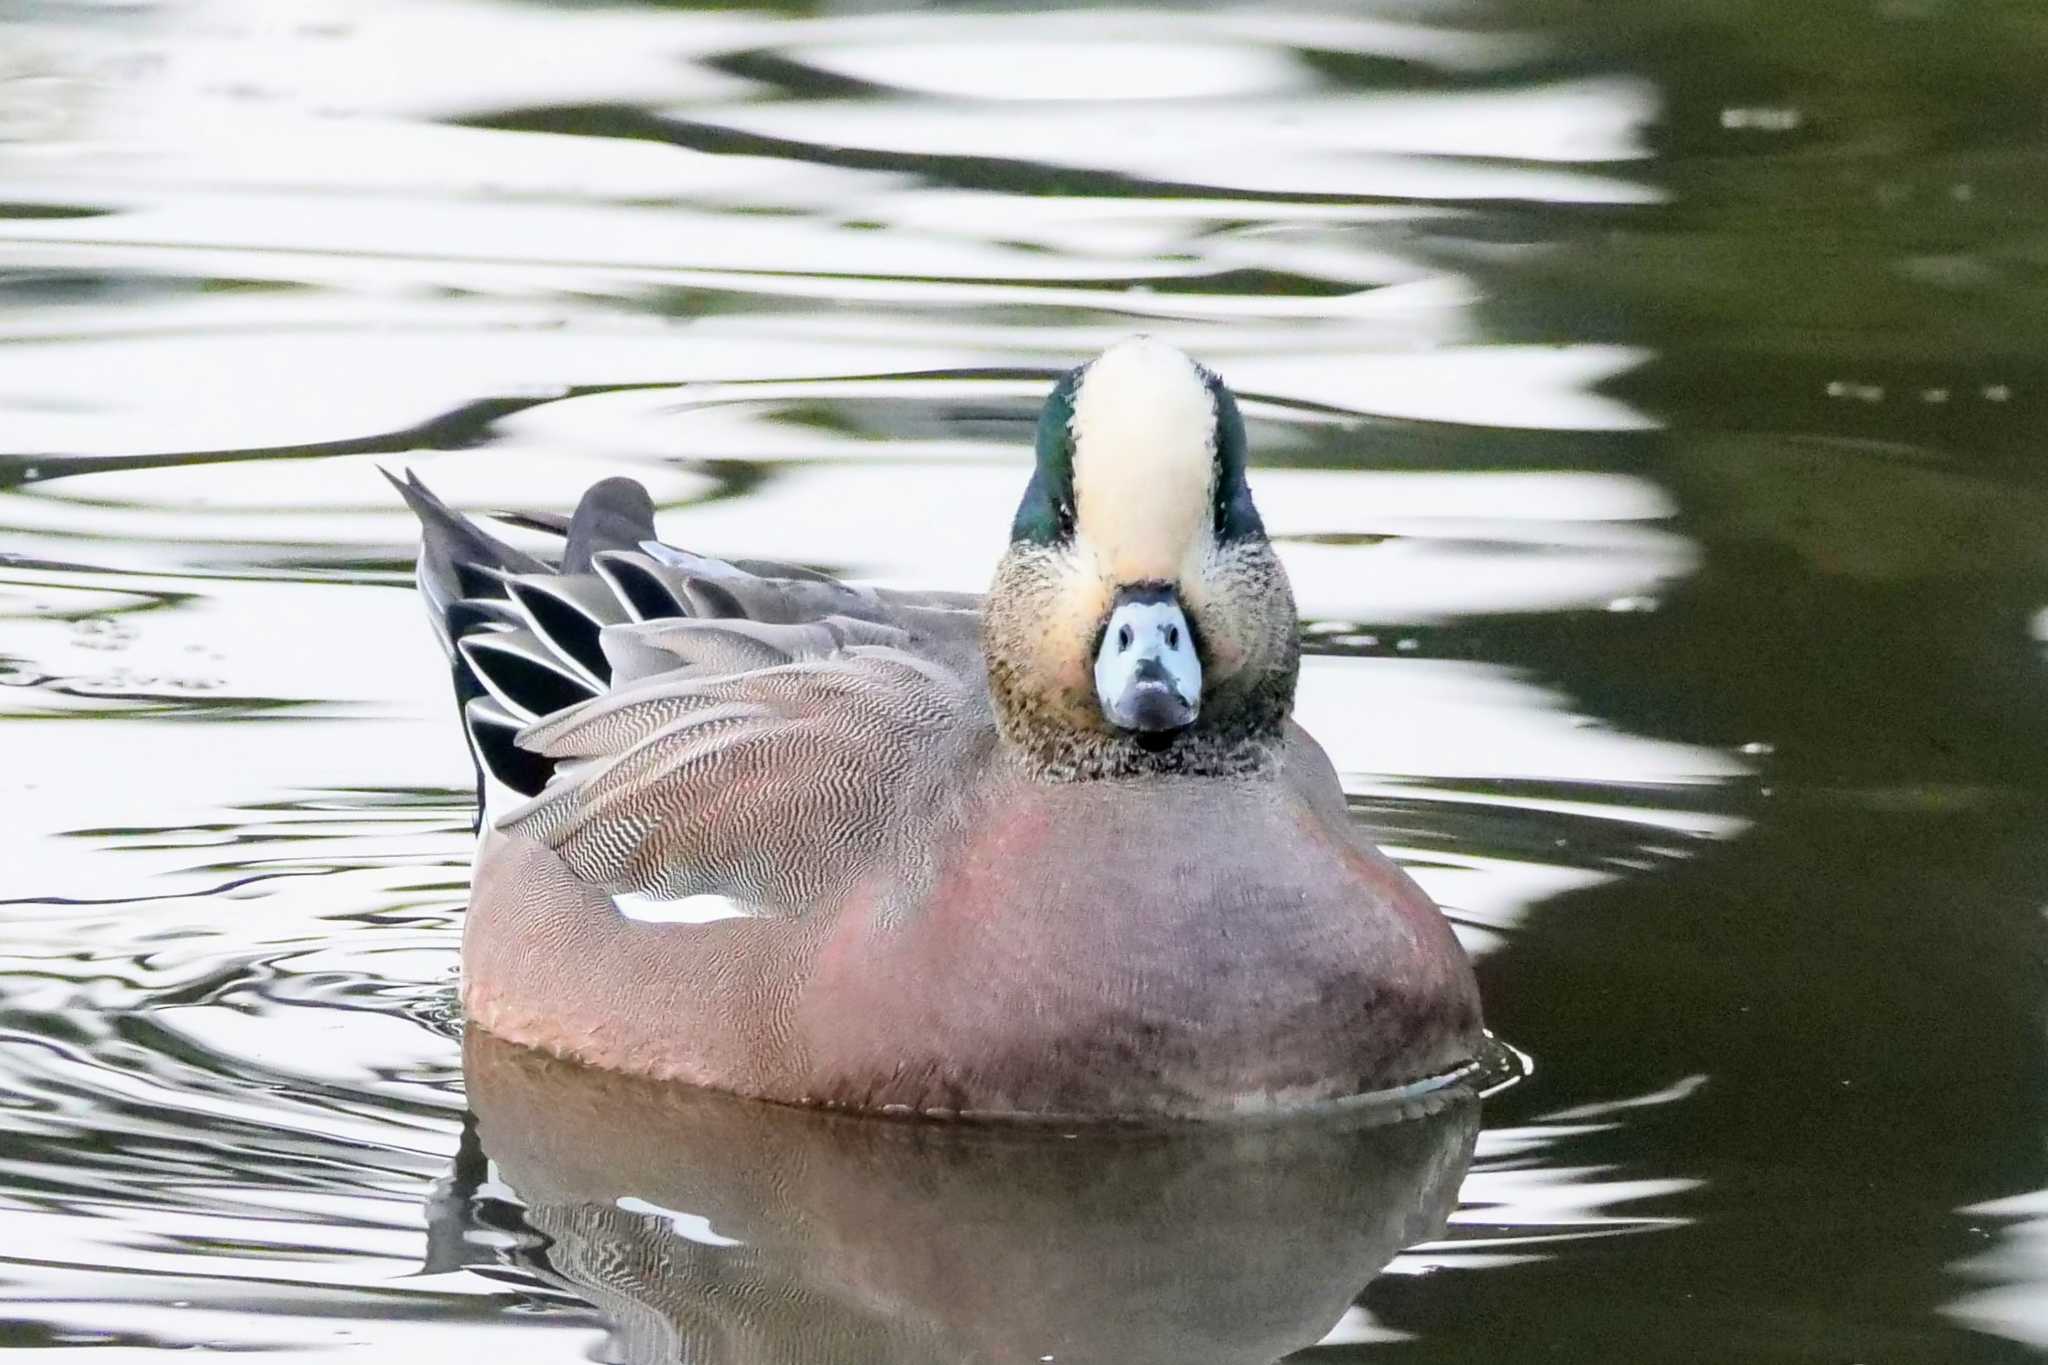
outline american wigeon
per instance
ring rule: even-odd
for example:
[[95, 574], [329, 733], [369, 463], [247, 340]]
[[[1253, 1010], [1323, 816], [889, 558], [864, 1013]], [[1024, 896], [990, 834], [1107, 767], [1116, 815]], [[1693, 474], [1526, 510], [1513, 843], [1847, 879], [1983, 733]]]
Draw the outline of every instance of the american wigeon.
[[859, 588], [790, 564], [704, 558], [657, 543], [647, 493], [627, 479], [596, 484], [566, 522], [525, 519], [564, 537], [559, 565], [511, 548], [410, 481], [399, 486], [425, 527], [418, 580], [450, 658], [485, 809], [463, 951], [463, 1005], [474, 1023], [503, 1037], [593, 1065], [790, 1102], [909, 1113], [1209, 1117], [1311, 1106], [1458, 1076], [1481, 1049], [1480, 1005], [1467, 956], [1426, 894], [1353, 828], [1332, 763], [1290, 717], [1299, 663], [1297, 610], [1247, 487], [1245, 425], [1223, 382], [1168, 345], [1138, 337], [1060, 379], [1038, 424], [1035, 467], [986, 597]]

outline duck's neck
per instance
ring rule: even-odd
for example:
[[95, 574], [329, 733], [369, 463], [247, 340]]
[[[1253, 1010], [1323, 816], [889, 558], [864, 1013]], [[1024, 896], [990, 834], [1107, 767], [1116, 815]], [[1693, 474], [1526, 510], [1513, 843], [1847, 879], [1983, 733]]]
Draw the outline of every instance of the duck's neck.
[[1127, 733], [1073, 729], [1027, 707], [1006, 706], [998, 694], [996, 708], [1005, 753], [1032, 779], [1044, 782], [1078, 782], [1147, 776], [1244, 777], [1266, 772], [1278, 761], [1287, 711], [1283, 702], [1274, 724], [1245, 727], [1199, 724], [1163, 743], [1146, 743]]

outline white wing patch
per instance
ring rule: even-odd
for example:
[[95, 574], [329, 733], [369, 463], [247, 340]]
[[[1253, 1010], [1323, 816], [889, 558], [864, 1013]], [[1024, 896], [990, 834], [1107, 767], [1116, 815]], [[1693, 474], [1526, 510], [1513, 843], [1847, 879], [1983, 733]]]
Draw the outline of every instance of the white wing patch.
[[712, 893], [702, 893], [674, 899], [666, 899], [629, 892], [613, 894], [613, 904], [623, 917], [638, 923], [657, 924], [707, 924], [727, 919], [755, 917], [759, 911], [729, 896]]

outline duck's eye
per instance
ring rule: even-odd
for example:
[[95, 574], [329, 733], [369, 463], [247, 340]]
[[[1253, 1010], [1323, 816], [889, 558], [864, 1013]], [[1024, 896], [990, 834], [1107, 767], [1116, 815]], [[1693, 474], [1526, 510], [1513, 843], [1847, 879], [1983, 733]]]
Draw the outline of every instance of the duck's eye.
[[1057, 512], [1060, 534], [1063, 539], [1070, 539], [1074, 530], [1075, 522], [1075, 514], [1073, 504], [1069, 501], [1062, 501], [1057, 504]]
[[1117, 643], [1119, 651], [1128, 650], [1133, 643], [1134, 637], [1131, 625], [1125, 624], [1119, 628]]

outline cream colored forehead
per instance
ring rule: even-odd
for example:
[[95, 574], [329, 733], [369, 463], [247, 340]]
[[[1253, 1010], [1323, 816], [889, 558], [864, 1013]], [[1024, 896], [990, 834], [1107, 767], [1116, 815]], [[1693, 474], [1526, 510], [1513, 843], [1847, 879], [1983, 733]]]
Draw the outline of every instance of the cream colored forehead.
[[1071, 424], [1078, 539], [1102, 561], [1104, 569], [1125, 582], [1175, 578], [1190, 555], [1207, 547], [1213, 528], [1215, 410], [1213, 399], [1195, 364], [1175, 348], [1146, 338], [1112, 347], [1088, 367], [1075, 394]]

